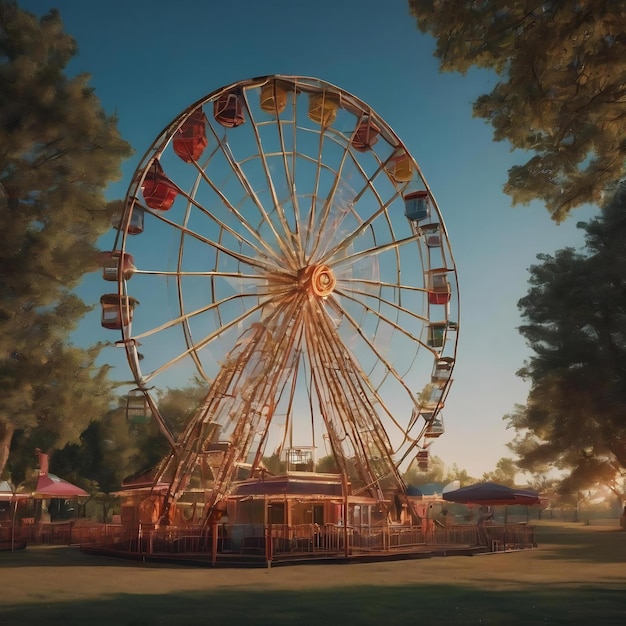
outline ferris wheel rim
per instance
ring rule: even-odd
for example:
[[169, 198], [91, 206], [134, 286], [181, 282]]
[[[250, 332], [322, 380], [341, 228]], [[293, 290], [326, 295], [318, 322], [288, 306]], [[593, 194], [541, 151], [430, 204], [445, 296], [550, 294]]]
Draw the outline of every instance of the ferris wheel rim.
[[[142, 205], [139, 196], [150, 167], [164, 155], [176, 134], [195, 111], [234, 91], [255, 90], [272, 81], [281, 81], [293, 85], [294, 93], [311, 93], [327, 90], [343, 99], [347, 108], [356, 111], [355, 115], [373, 120], [395, 150], [402, 151], [409, 157], [413, 168], [432, 204], [443, 238], [447, 242], [448, 236], [442, 214], [417, 162], [391, 128], [371, 107], [352, 94], [326, 81], [304, 76], [271, 75], [232, 83], [211, 92], [188, 107], [162, 130], [141, 159], [127, 193], [125, 213], [119, 239], [114, 246], [126, 254], [132, 213], [137, 205], [153, 218], [167, 224], [168, 218], [163, 212]], [[408, 292], [415, 287], [373, 279], [369, 285], [365, 278], [337, 279], [335, 269], [390, 250], [394, 253], [399, 269], [403, 246], [415, 243], [422, 235], [417, 228], [402, 241], [395, 240], [391, 224], [389, 228], [391, 240], [384, 245], [375, 244], [370, 250], [365, 249], [351, 256], [342, 256], [349, 248], [350, 241], [339, 241], [312, 262], [312, 258], [320, 248], [319, 231], [315, 237], [307, 272], [317, 279], [312, 282], [306, 278], [315, 296], [335, 302], [335, 294], [347, 303], [366, 297], [372, 299], [376, 304], [364, 306], [361, 315], [366, 316], [372, 313], [377, 319], [377, 324], [389, 324], [384, 314], [376, 314], [375, 308], [405, 311], [406, 307], [398, 306], [393, 298], [380, 296], [381, 290], [394, 287]], [[155, 269], [136, 269], [137, 276], [152, 274], [164, 277], [170, 276], [176, 280], [181, 314], [162, 325], [134, 335], [131, 324], [122, 328], [122, 342], [127, 348], [127, 355], [137, 386], [149, 393], [148, 388], [153, 380], [173, 364], [167, 364], [152, 372], [143, 373], [137, 354], [137, 345], [141, 340], [180, 324], [186, 338], [187, 348], [179, 354], [179, 360], [191, 356], [205, 380], [211, 378], [202, 372], [202, 362], [198, 354], [203, 347], [225, 332], [221, 328], [229, 329], [253, 319], [252, 315], [267, 305], [261, 304], [251, 308], [249, 313], [225, 322], [213, 335], [207, 335], [199, 341], [192, 338], [190, 319], [214, 309], [218, 312], [225, 307], [227, 299], [212, 303], [204, 309], [185, 309], [182, 280], [195, 275], [213, 279], [243, 279], [250, 282], [263, 280], [263, 274], [220, 271], [188, 271], [181, 269], [180, 259], [177, 268], [166, 272]], [[259, 256], [253, 257], [240, 253], [217, 241], [209, 240], [185, 225], [170, 222], [170, 227], [178, 231], [181, 239], [180, 256], [187, 235], [217, 250], [216, 254], [231, 258], [237, 263], [272, 275], [276, 285], [289, 282], [305, 281], [296, 268], [300, 258], [297, 253], [289, 254], [290, 241], [283, 242], [286, 253], [283, 259], [261, 237], [255, 238], [252, 223], [244, 225], [250, 239], [224, 224], [219, 237], [231, 236], [242, 247], [248, 247]], [[458, 276], [452, 251], [448, 243], [446, 268], [457, 292], [456, 310], [458, 316]], [[378, 171], [365, 178], [360, 194], [370, 193], [370, 188], [376, 188], [372, 181], [384, 171], [387, 161], [381, 161]], [[132, 289], [125, 277], [119, 276], [118, 293], [120, 299], [132, 297]], [[179, 188], [179, 193], [186, 197], [188, 214], [195, 209], [203, 210], [192, 193]], [[369, 224], [365, 221], [350, 235], [356, 241], [379, 217], [372, 215]], [[436, 359], [442, 352], [420, 339], [421, 346]], [[453, 333], [449, 352], [455, 360], [459, 333]], [[344, 318], [356, 333], [360, 322], [344, 313]], [[415, 314], [416, 323], [424, 324], [433, 320], [430, 315]], [[398, 199], [407, 185], [402, 183], [396, 187], [396, 197], [389, 200], [389, 205]], [[198, 186], [207, 178], [198, 163], [193, 161], [199, 172]], [[420, 403], [416, 393], [407, 387], [407, 393], [415, 405]], [[228, 157], [228, 152], [209, 122], [218, 144]], [[233, 156], [231, 164], [235, 177], [241, 176]], [[378, 209], [378, 215], [387, 216], [388, 207], [383, 204]], [[400, 381], [401, 376], [393, 371], [393, 365], [387, 364], [388, 371]], [[379, 296], [372, 296], [367, 290], [375, 291], [376, 286], [379, 290]], [[330, 209], [330, 201], [321, 210], [322, 214]], [[234, 201], [229, 200], [235, 213], [239, 212]], [[335, 309], [341, 311], [343, 305], [334, 303]], [[273, 236], [280, 241], [279, 232], [274, 230]], [[291, 228], [284, 219], [285, 233]], [[231, 299], [239, 299], [244, 297], [236, 293]], [[280, 264], [281, 260], [287, 260], [287, 267]], [[310, 224], [316, 219], [309, 214]], [[353, 286], [361, 283], [361, 291]], [[346, 147], [344, 158], [350, 156]], [[263, 162], [264, 155], [259, 153], [259, 159]], [[422, 433], [415, 436], [415, 441], [420, 439]], [[269, 222], [269, 215], [264, 212], [264, 217]], [[304, 227], [295, 223], [295, 229]], [[219, 189], [217, 182], [212, 187]], [[262, 165], [268, 173], [268, 166]]]

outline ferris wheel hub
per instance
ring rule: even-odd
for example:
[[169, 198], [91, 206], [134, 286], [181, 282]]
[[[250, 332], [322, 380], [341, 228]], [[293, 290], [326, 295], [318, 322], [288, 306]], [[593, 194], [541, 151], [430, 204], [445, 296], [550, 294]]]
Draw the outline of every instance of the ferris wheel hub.
[[303, 289], [316, 296], [324, 298], [330, 295], [333, 291], [336, 285], [336, 279], [334, 273], [331, 268], [326, 265], [314, 265], [303, 268], [300, 273], [300, 284]]

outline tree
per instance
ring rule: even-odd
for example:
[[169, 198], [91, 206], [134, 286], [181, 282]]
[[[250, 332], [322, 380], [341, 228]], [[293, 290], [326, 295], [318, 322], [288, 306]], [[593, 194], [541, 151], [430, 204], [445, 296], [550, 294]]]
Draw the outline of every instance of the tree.
[[[263, 464], [269, 473], [275, 475], [284, 474], [286, 470], [286, 462], [281, 460], [279, 453], [275, 452], [270, 455], [266, 457], [263, 457]], [[325, 458], [330, 458], [328, 457], [324, 457], [320, 460], [320, 464]], [[324, 471], [319, 469], [319, 465], [317, 471]]]
[[119, 500], [113, 493], [121, 488], [122, 480], [134, 471], [133, 461], [136, 456], [135, 443], [127, 421], [125, 408], [121, 406], [110, 411], [99, 421], [92, 421], [80, 436], [78, 443], [71, 443], [54, 453], [50, 460], [50, 470], [70, 481], [82, 487], [92, 495], [101, 508], [102, 521], [107, 521], [111, 507]]
[[478, 481], [468, 474], [467, 470], [463, 469], [460, 469], [456, 463], [453, 463], [451, 467], [447, 470], [444, 479], [444, 483], [449, 483], [453, 481], [458, 480], [461, 486], [469, 485]]
[[75, 41], [65, 33], [58, 12], [53, 10], [39, 20], [9, 0], [0, 0], [0, 264], [4, 273], [0, 288], [0, 474], [6, 466], [14, 432], [25, 432], [27, 436], [37, 428], [46, 433], [46, 450], [76, 439], [89, 422], [108, 408], [106, 369], [94, 367], [98, 348], [83, 351], [68, 344], [68, 337], [88, 308], [73, 292], [86, 271], [96, 268], [95, 242], [110, 226], [111, 216], [120, 203], [107, 203], [104, 192], [109, 182], [119, 177], [121, 161], [131, 154], [130, 146], [120, 138], [114, 117], [106, 116], [88, 83], [88, 75], [66, 77], [65, 68], [77, 51]]
[[534, 354], [517, 374], [531, 383], [527, 404], [505, 418], [518, 434], [511, 448], [520, 455], [519, 467], [523, 469], [535, 470], [549, 464], [572, 471], [562, 487], [577, 489], [600, 481], [620, 492], [615, 478], [626, 468], [626, 312], [626, 185], [621, 184], [601, 215], [580, 227], [585, 230], [585, 251], [580, 253], [568, 247], [551, 255], [538, 255], [540, 264], [530, 267], [530, 290], [518, 303], [525, 323], [519, 328]]
[[515, 462], [513, 459], [503, 457], [497, 462], [495, 470], [489, 472], [485, 472], [482, 477], [482, 481], [489, 481], [513, 487], [516, 483], [515, 482], [516, 475], [519, 471]]
[[[178, 388], [168, 389], [160, 393], [157, 398], [159, 412], [175, 440], [201, 405], [208, 391], [206, 382], [198, 377], [194, 377], [185, 388]], [[154, 419], [147, 425], [135, 427], [135, 441], [137, 448], [137, 454], [133, 461], [133, 465], [136, 471], [152, 469], [173, 451]]]
[[574, 2], [515, 0], [409, 0], [409, 7], [421, 31], [430, 33], [436, 40], [436, 55], [443, 71], [467, 72], [472, 66], [494, 70], [501, 79], [491, 93], [480, 96], [474, 104], [474, 115], [488, 121], [493, 126], [495, 141], [508, 140], [513, 148], [528, 151], [534, 155], [524, 164], [511, 167], [505, 189], [515, 204], [526, 204], [535, 199], [542, 200], [555, 221], [561, 222], [574, 207], [587, 203], [602, 204], [606, 190], [626, 174], [626, 6], [614, 0], [582, 0]]
[[[107, 367], [94, 367], [94, 360], [100, 347], [86, 350], [64, 345], [59, 341], [49, 347], [41, 363], [28, 366], [33, 379], [31, 396], [20, 406], [17, 402], [5, 424], [13, 427], [16, 437], [12, 438], [11, 457], [7, 461], [7, 466], [15, 483], [21, 482], [36, 459], [34, 450], [38, 448], [51, 452], [56, 448], [62, 447], [68, 442], [77, 442], [91, 420], [98, 419], [108, 411], [111, 398]], [[0, 407], [7, 397], [0, 399]]]
[[417, 467], [417, 463], [412, 463], [403, 475], [403, 479], [406, 484], [418, 485], [422, 485], [435, 482], [443, 482], [444, 478], [444, 464], [441, 458], [437, 456], [431, 456], [429, 460], [428, 469], [422, 470]]

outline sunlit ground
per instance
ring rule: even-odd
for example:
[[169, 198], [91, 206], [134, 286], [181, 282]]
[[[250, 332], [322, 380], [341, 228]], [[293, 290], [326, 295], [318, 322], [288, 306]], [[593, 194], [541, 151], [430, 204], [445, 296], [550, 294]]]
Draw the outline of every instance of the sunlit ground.
[[464, 556], [366, 564], [281, 566], [270, 569], [204, 569], [136, 563], [83, 555], [73, 547], [28, 547], [24, 552], [0, 552], [0, 625], [44, 623], [48, 626], [65, 624], [115, 625], [194, 624], [397, 624], [626, 624], [626, 533], [617, 531], [617, 519], [613, 526], [585, 526], [577, 523], [538, 522], [538, 548], [528, 551], [468, 557]]

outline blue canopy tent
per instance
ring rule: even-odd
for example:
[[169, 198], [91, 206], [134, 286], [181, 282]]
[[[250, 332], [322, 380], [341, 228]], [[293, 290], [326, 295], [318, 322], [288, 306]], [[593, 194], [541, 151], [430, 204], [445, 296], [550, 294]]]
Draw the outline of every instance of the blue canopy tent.
[[486, 506], [497, 505], [536, 505], [541, 504], [541, 499], [538, 492], [533, 490], [511, 487], [491, 482], [479, 483], [444, 493], [442, 496], [444, 500], [452, 502], [467, 504], [478, 504]]

